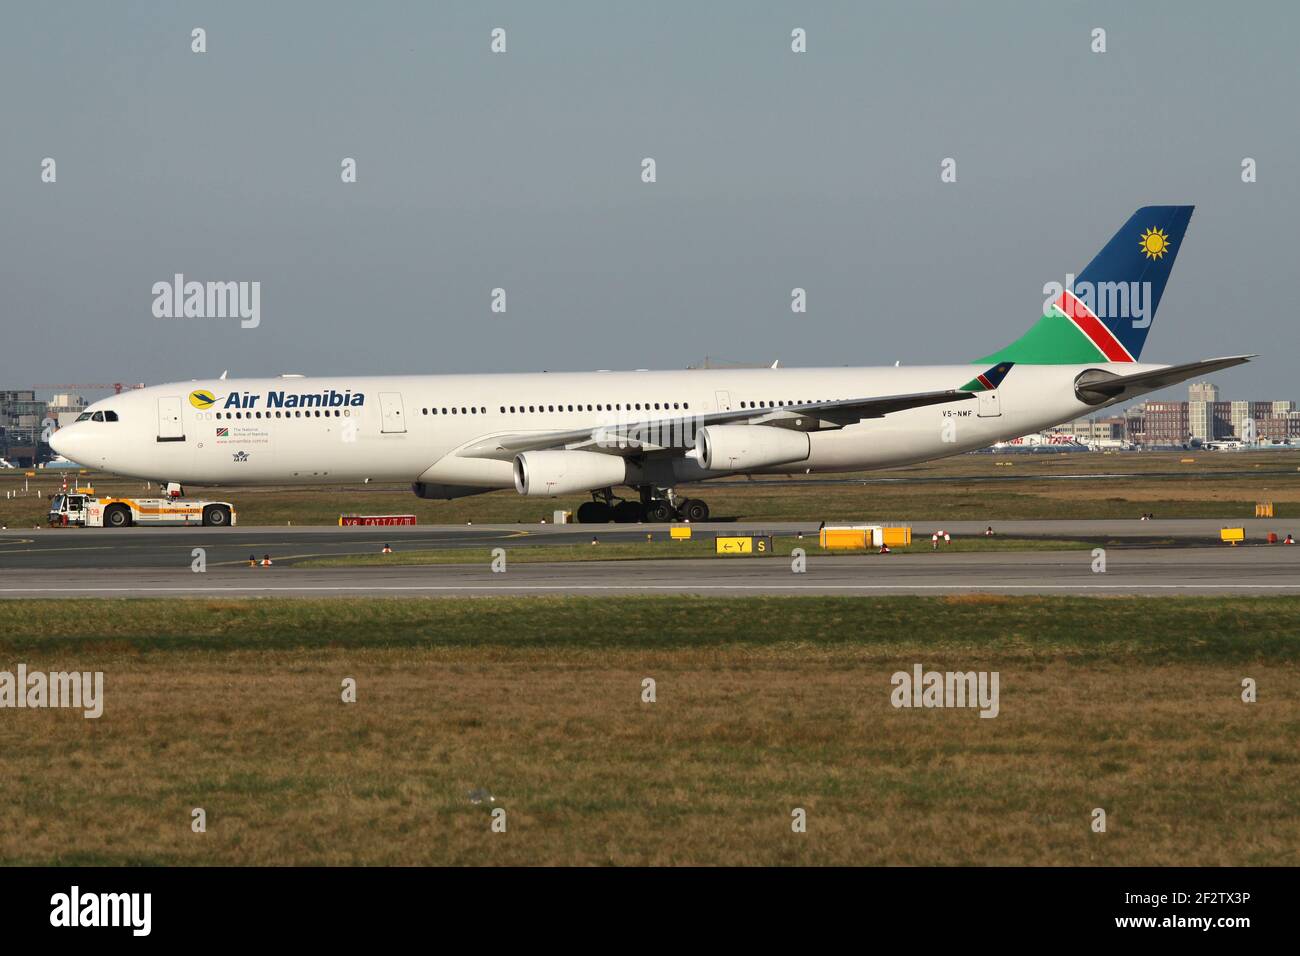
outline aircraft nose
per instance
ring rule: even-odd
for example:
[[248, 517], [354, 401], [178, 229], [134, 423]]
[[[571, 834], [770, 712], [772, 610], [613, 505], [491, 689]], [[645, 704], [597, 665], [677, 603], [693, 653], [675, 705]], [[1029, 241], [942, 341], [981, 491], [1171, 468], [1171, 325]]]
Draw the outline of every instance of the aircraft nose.
[[78, 436], [78, 430], [74, 425], [57, 430], [50, 436], [49, 445], [55, 453], [75, 462], [84, 463], [85, 446], [84, 435]]

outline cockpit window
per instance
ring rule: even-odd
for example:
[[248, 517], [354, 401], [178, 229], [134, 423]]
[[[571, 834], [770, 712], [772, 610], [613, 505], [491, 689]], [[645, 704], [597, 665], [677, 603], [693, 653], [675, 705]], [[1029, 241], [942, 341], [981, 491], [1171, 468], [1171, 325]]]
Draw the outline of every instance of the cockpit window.
[[92, 421], [100, 422], [104, 421], [104, 413], [102, 411], [93, 413], [92, 417]]
[[107, 410], [103, 413], [105, 422], [116, 422], [119, 420], [116, 412], [111, 410]]
[[78, 422], [89, 420], [91, 417], [91, 413], [87, 412], [83, 412], [83, 413], [79, 415], [75, 421]]

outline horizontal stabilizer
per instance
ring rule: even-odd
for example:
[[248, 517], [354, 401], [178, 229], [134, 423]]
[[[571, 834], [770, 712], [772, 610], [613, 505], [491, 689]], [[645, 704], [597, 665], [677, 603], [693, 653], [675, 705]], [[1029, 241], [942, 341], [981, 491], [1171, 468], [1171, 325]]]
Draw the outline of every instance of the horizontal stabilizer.
[[1101, 369], [1091, 369], [1081, 374], [1075, 381], [1076, 394], [1081, 401], [1091, 405], [1099, 405], [1127, 399], [1185, 381], [1191, 378], [1246, 363], [1256, 356], [1251, 355], [1218, 358], [1125, 375], [1121, 375]]

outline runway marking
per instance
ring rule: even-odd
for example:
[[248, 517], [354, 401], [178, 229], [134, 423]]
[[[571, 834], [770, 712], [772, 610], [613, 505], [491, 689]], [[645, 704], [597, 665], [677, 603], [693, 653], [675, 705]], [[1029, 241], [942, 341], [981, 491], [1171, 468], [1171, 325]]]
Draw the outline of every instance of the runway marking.
[[98, 547], [50, 548], [6, 549], [0, 549], [0, 555], [7, 554], [38, 553], [56, 554], [74, 551], [88, 551], [121, 550], [112, 546], [96, 546]]
[[354, 585], [249, 586], [237, 585], [201, 588], [156, 586], [112, 587], [0, 588], [0, 594], [34, 594], [139, 593], [150, 592], [194, 594], [264, 592], [347, 592], [478, 591], [489, 592], [554, 591], [563, 592], [586, 591], [663, 591], [681, 592], [704, 591], [816, 591], [839, 590], [933, 590], [937, 591], [960, 590], [992, 591], [1005, 590], [1029, 591], [1102, 590], [1300, 590], [1300, 584], [1163, 584], [1063, 585], [915, 584], [732, 585], [479, 585], [430, 585], [384, 586]]

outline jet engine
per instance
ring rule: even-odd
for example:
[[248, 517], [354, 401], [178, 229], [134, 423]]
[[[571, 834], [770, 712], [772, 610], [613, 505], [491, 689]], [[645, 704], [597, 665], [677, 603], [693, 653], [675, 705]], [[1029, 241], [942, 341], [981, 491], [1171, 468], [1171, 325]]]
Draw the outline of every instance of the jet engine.
[[699, 460], [705, 469], [712, 471], [745, 471], [807, 460], [810, 453], [810, 438], [805, 432], [764, 425], [722, 425], [704, 427], [698, 432], [696, 446]]
[[514, 479], [517, 492], [527, 496], [550, 496], [588, 491], [625, 483], [627, 476], [627, 462], [621, 456], [585, 451], [542, 450], [519, 453], [514, 460]]

